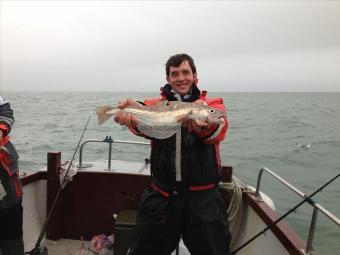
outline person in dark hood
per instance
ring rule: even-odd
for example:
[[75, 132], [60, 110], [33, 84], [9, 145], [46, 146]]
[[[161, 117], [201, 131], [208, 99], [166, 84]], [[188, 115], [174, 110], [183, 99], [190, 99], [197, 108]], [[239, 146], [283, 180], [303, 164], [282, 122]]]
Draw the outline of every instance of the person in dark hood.
[[[151, 140], [151, 156], [150, 160], [151, 180], [149, 187], [145, 188], [137, 214], [136, 236], [128, 251], [128, 255], [168, 255], [176, 249], [181, 238], [191, 254], [196, 255], [226, 255], [230, 253], [229, 248], [231, 237], [226, 208], [217, 186], [221, 178], [221, 166], [219, 150], [220, 143], [225, 137], [228, 125], [227, 119], [225, 116], [223, 124], [211, 124], [207, 122], [197, 123], [193, 120], [185, 120], [179, 132], [167, 139], [157, 139], [146, 136], [143, 132], [137, 128], [138, 119], [132, 115], [121, 111], [115, 117], [115, 121], [128, 127], [135, 134]], [[175, 101], [202, 103], [217, 109], [225, 110], [222, 98], [207, 98], [207, 91], [201, 91], [197, 86], [198, 81], [196, 67], [192, 58], [186, 54], [176, 54], [168, 59], [166, 66], [166, 79], [168, 83], [161, 89], [161, 98], [148, 99], [141, 103], [131, 99], [123, 100], [119, 104], [121, 109], [127, 106], [142, 104], [151, 106], [160, 102]]]
[[24, 255], [23, 232], [22, 225], [23, 221], [22, 194], [21, 184], [19, 179], [18, 160], [18, 155], [13, 145], [10, 141], [9, 133], [10, 133], [12, 126], [14, 122], [13, 111], [11, 108], [9, 103], [0, 96], [0, 255]]

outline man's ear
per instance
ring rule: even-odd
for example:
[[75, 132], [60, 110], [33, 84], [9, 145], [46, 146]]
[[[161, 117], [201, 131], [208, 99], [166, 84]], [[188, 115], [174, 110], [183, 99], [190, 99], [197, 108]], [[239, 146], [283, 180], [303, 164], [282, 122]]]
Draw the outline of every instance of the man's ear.
[[170, 80], [168, 76], [166, 76], [166, 79], [169, 84]]
[[198, 81], [197, 74], [195, 72], [194, 77], [194, 84], [197, 85]]

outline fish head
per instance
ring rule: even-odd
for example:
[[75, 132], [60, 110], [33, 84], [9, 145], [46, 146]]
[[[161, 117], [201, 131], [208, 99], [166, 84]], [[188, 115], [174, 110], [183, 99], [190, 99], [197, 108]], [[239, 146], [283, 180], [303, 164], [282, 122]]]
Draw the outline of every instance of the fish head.
[[207, 122], [209, 123], [220, 124], [224, 123], [224, 119], [222, 119], [226, 116], [226, 112], [223, 110], [218, 109], [210, 107], [208, 107], [207, 112], [208, 110]]
[[201, 120], [206, 121], [209, 123], [220, 124], [224, 123], [223, 117], [227, 116], [226, 115], [226, 112], [223, 110], [218, 109], [214, 108], [205, 105], [201, 105], [198, 107], [193, 109], [192, 116], [193, 119], [197, 119]]

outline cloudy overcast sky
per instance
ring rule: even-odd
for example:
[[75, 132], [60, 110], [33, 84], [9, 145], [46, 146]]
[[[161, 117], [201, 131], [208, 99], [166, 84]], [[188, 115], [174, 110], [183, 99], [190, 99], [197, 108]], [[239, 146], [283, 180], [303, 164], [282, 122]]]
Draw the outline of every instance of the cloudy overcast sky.
[[200, 87], [214, 91], [340, 91], [340, 1], [89, 1], [29, 1], [0, 1], [0, 61], [0, 91], [16, 90], [131, 91], [158, 91], [159, 87], [165, 83], [164, 65], [168, 57], [176, 53], [186, 52], [194, 57], [197, 67]]

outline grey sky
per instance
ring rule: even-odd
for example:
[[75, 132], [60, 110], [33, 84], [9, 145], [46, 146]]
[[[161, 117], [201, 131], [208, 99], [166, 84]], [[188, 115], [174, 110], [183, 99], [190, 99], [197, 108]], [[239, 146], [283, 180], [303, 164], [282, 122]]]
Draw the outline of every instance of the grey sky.
[[1, 37], [0, 52], [1, 67], [0, 90], [73, 90], [96, 91], [157, 91], [165, 82], [164, 64], [168, 57], [176, 53], [186, 52], [194, 57], [197, 67], [200, 87], [212, 91], [340, 91], [340, 1], [152, 1], [1, 1], [0, 33]]

